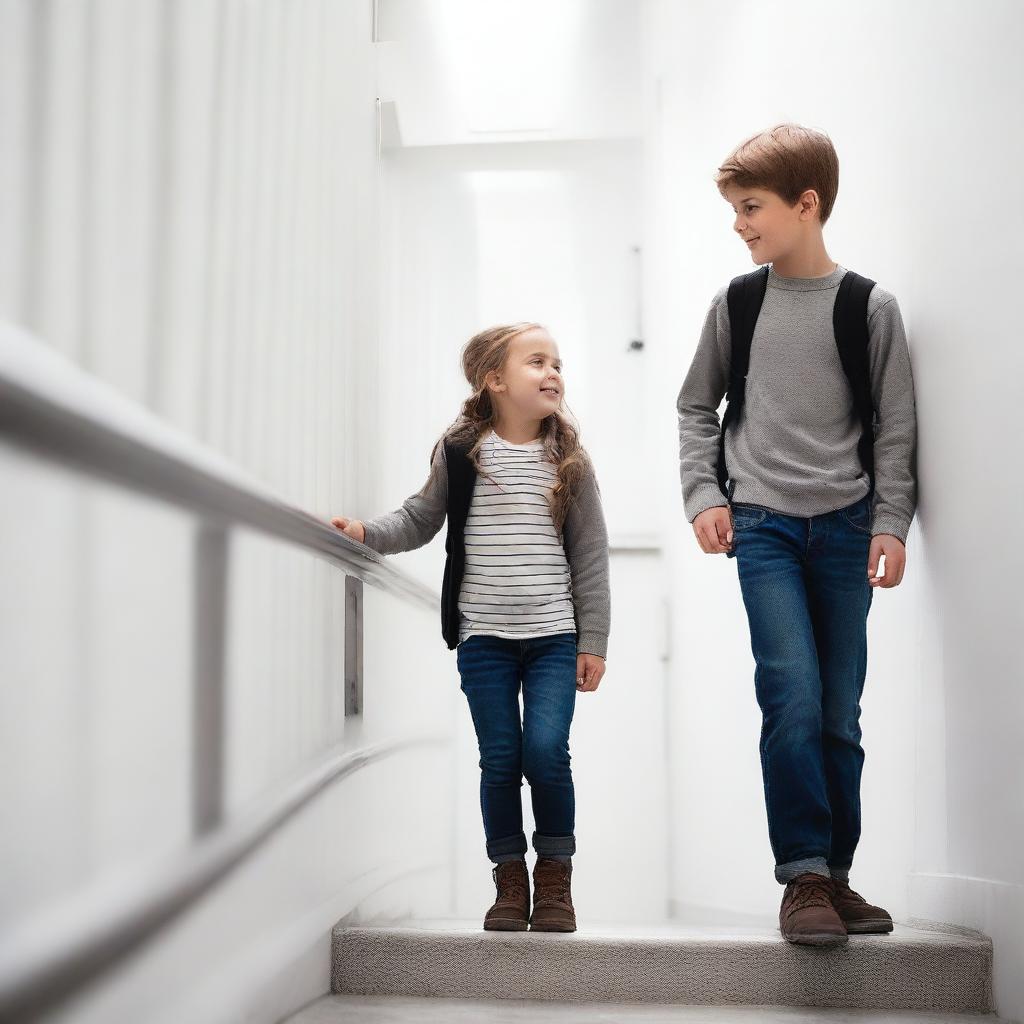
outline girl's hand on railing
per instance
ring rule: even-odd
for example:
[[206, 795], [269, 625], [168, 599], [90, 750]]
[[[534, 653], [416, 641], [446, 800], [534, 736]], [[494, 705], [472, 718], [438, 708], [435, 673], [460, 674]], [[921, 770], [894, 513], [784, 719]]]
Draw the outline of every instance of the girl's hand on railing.
[[346, 535], [360, 543], [365, 543], [365, 532], [363, 523], [361, 521], [338, 516], [331, 519], [331, 524], [340, 530]]

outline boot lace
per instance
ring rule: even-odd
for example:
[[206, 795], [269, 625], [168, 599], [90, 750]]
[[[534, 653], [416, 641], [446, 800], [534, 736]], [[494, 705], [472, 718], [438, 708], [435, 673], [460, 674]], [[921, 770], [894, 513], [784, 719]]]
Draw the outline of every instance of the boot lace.
[[503, 865], [495, 868], [494, 875], [499, 899], [520, 902], [527, 899], [527, 885], [525, 879], [525, 871], [518, 871], [513, 867], [505, 869]]
[[793, 887], [791, 894], [790, 910], [795, 911], [814, 906], [831, 907], [831, 895], [830, 880], [824, 876], [816, 875], [805, 875], [800, 878]]
[[835, 884], [838, 898], [848, 902], [862, 903], [866, 904], [867, 901], [858, 893], [850, 888], [848, 882], [836, 879]]
[[551, 865], [545, 864], [538, 866], [535, 875], [535, 901], [546, 901], [551, 900], [562, 903], [569, 903], [571, 896], [570, 877], [568, 868], [554, 861]]

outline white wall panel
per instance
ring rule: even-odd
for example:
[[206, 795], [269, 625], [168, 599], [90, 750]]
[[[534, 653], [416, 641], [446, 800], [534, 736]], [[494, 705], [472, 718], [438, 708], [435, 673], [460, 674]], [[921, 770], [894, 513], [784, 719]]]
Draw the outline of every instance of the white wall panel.
[[[376, 474], [376, 354], [380, 321], [377, 75], [370, 3], [326, 0], [1, 0], [0, 22], [0, 316], [21, 323], [47, 344], [254, 474], [291, 502], [322, 516], [350, 511]], [[123, 869], [184, 849], [188, 841], [194, 610], [193, 520], [1, 448], [3, 484], [1, 652], [0, 739], [12, 766], [0, 783], [6, 813], [0, 905], [6, 926]], [[241, 813], [336, 744], [353, 746], [409, 732], [443, 734], [450, 729], [455, 693], [431, 685], [449, 676], [434, 614], [367, 591], [365, 717], [344, 719], [344, 579], [338, 570], [291, 548], [242, 532], [232, 537], [229, 579], [227, 813]], [[236, 923], [289, 932], [279, 963], [318, 965], [281, 991], [302, 1002], [326, 985], [326, 935], [333, 918], [389, 891], [389, 871], [440, 871], [443, 895], [422, 908], [438, 914], [451, 895], [448, 755], [412, 754], [396, 769], [345, 781], [340, 817], [282, 841], [288, 852], [260, 885], [292, 861], [300, 875], [290, 901], [247, 918], [254, 896], [231, 885], [213, 900], [200, 928], [165, 938], [102, 989], [94, 1019], [118, 1019], [146, 990], [147, 969], [191, 978], [209, 952], [197, 936], [217, 934], [227, 971], [194, 989], [187, 1010], [168, 1002], [177, 1019], [218, 1019], [219, 1007], [252, 985], [251, 962], [268, 953]], [[422, 889], [398, 880], [398, 905], [409, 912], [424, 901]], [[393, 837], [417, 828], [419, 846], [396, 851]], [[375, 887], [360, 886], [374, 864]], [[256, 999], [268, 1021], [275, 1010]]]

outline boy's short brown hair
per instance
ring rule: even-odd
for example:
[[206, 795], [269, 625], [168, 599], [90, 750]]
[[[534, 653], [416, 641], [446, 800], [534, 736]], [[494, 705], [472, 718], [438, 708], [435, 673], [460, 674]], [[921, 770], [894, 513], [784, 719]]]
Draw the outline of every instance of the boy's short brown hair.
[[795, 124], [785, 123], [758, 133], [741, 143], [720, 166], [715, 181], [721, 193], [730, 186], [768, 189], [777, 194], [793, 207], [804, 190], [813, 189], [818, 193], [820, 205], [820, 221], [823, 225], [830, 216], [838, 189], [839, 167], [837, 154], [830, 139], [825, 133]]

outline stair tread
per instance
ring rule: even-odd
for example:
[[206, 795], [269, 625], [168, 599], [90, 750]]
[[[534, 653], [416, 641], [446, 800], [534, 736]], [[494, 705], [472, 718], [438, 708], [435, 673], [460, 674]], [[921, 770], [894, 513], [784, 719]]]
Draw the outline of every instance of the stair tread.
[[332, 992], [356, 996], [536, 1000], [563, 1002], [658, 1004], [699, 1007], [760, 1005], [899, 1010], [953, 1014], [991, 1011], [992, 941], [979, 933], [918, 922], [898, 925], [890, 935], [853, 935], [845, 946], [823, 949], [787, 943], [776, 928], [697, 927], [671, 923], [652, 926], [588, 925], [577, 933], [483, 932], [479, 923], [452, 920], [338, 925], [333, 932]]

